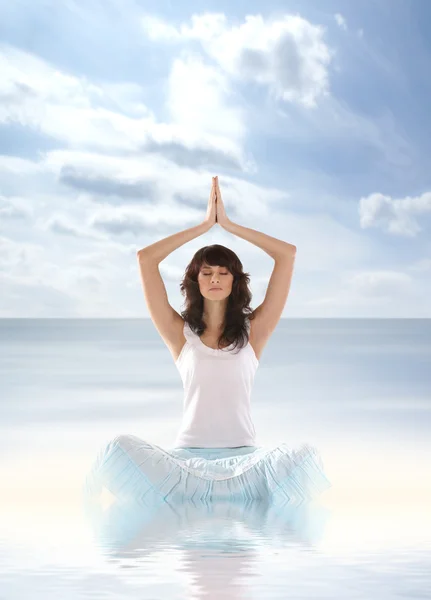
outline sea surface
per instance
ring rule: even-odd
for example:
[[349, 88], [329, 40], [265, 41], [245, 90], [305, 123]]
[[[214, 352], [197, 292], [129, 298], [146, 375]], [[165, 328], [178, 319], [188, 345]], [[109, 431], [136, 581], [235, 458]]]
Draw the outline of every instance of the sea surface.
[[252, 408], [259, 444], [272, 446], [283, 441], [293, 448], [307, 442], [318, 449], [332, 487], [307, 506], [294, 510], [262, 512], [258, 506], [205, 506], [161, 507], [156, 511], [114, 510], [113, 498], [105, 497], [97, 520], [84, 513], [80, 496], [84, 479], [100, 447], [119, 434], [132, 434], [165, 448], [172, 447], [181, 416], [183, 391], [180, 377], [171, 356], [150, 319], [2, 319], [0, 327], [0, 600], [155, 599], [251, 600], [256, 599], [430, 599], [431, 593], [431, 319], [281, 319], [263, 352], [252, 396]]

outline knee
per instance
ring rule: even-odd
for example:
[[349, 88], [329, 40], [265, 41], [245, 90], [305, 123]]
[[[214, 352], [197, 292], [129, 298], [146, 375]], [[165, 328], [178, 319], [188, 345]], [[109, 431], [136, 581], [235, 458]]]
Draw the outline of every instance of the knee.
[[110, 444], [113, 446], [126, 446], [131, 443], [130, 442], [132, 436], [131, 436], [127, 434], [120, 434], [111, 439]]

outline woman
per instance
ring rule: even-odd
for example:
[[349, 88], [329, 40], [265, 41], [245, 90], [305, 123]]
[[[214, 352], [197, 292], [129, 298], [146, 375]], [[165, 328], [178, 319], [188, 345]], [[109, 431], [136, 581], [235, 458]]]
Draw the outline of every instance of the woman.
[[[254, 378], [263, 349], [280, 319], [290, 288], [296, 252], [296, 246], [232, 222], [226, 214], [217, 177], [213, 177], [206, 217], [202, 223], [161, 240], [137, 252], [145, 299], [153, 322], [170, 351], [181, 376], [184, 388], [183, 419], [172, 449], [166, 450], [150, 442], [131, 435], [119, 435], [102, 449], [87, 480], [87, 491], [98, 494], [104, 485], [118, 498], [159, 501], [255, 499], [296, 503], [311, 499], [331, 485], [324, 474], [322, 462], [316, 449], [306, 444], [296, 450], [289, 450], [285, 443], [272, 448], [258, 446], [250, 409], [250, 399]], [[170, 306], [158, 266], [175, 249], [210, 229], [215, 223], [258, 246], [271, 256], [275, 263], [264, 302], [253, 311], [250, 307], [249, 275], [243, 272], [240, 260], [233, 251], [221, 245], [205, 246], [196, 253], [186, 270], [181, 290], [186, 297], [186, 308], [180, 315]]]

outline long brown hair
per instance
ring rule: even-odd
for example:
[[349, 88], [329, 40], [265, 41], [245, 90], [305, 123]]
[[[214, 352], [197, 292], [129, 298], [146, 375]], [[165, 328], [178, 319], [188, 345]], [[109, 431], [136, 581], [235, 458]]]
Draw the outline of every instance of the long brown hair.
[[203, 313], [204, 299], [199, 288], [198, 275], [203, 264], [207, 264], [213, 266], [218, 265], [226, 268], [233, 274], [232, 291], [228, 298], [225, 316], [225, 327], [218, 341], [218, 346], [235, 344], [234, 348], [243, 348], [248, 342], [249, 337], [245, 321], [248, 317], [251, 321], [254, 317], [253, 310], [250, 306], [252, 294], [248, 286], [250, 279], [249, 273], [244, 273], [241, 261], [233, 251], [222, 245], [214, 244], [209, 246], [205, 246], [197, 251], [186, 268], [184, 277], [180, 285], [180, 290], [185, 299], [185, 310], [181, 311], [181, 315], [193, 331], [200, 336], [205, 330], [205, 325], [203, 321]]

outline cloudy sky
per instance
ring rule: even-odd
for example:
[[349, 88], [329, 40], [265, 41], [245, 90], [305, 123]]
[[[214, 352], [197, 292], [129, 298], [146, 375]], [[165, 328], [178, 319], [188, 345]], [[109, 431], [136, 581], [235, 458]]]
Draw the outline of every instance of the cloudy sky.
[[[136, 263], [136, 249], [201, 222], [205, 216], [212, 175], [218, 174], [227, 214], [234, 221], [297, 245], [294, 277], [283, 317], [431, 317], [431, 129], [429, 112], [431, 51], [429, 32], [431, 4], [428, 0], [286, 0], [262, 2], [146, 2], [139, 0], [0, 0], [0, 317], [148, 317]], [[187, 264], [198, 247], [221, 242], [237, 252], [251, 277], [254, 308], [263, 300], [273, 261], [264, 251], [217, 226], [174, 251], [160, 266], [171, 304], [180, 312], [183, 300], [178, 287]]]

